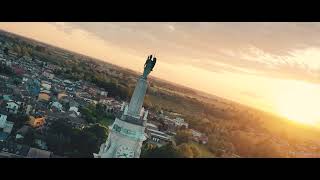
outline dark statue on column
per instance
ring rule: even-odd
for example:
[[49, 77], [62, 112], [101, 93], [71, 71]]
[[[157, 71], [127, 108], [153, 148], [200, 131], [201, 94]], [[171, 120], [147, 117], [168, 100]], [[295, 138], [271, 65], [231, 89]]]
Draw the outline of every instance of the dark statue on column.
[[144, 66], [144, 70], [143, 75], [142, 75], [144, 79], [147, 79], [147, 77], [149, 74], [153, 69], [156, 63], [156, 57], [153, 57], [151, 54], [147, 59]]

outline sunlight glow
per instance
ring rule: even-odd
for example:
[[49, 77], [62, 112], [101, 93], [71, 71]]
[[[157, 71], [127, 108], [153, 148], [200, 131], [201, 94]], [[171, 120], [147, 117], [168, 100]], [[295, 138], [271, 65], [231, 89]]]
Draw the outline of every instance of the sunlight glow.
[[300, 123], [312, 125], [320, 125], [320, 98], [319, 85], [295, 81], [291, 81], [282, 85], [283, 88], [281, 93], [278, 94], [276, 105], [279, 114], [289, 119]]

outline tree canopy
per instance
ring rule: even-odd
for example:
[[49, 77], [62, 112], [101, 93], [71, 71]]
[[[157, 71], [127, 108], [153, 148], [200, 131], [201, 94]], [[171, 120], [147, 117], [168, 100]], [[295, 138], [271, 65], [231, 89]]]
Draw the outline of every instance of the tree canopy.
[[50, 150], [57, 154], [64, 155], [71, 157], [92, 157], [94, 153], [98, 152], [101, 144], [107, 139], [107, 129], [104, 127], [97, 124], [81, 129], [72, 128], [70, 125], [62, 121], [57, 121], [52, 124], [46, 137], [46, 139], [49, 149]]
[[151, 149], [145, 150], [142, 151], [141, 157], [144, 158], [179, 158], [183, 157], [179, 152], [177, 148], [173, 145], [169, 144], [161, 147], [156, 147]]

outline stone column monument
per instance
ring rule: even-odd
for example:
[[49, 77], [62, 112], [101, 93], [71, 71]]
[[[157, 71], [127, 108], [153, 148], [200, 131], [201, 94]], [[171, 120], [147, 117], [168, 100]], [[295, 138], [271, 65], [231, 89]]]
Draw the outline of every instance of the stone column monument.
[[148, 111], [141, 112], [143, 103], [147, 88], [147, 77], [153, 69], [156, 63], [156, 57], [152, 57], [151, 54], [147, 59], [144, 66], [144, 72], [139, 78], [129, 104], [124, 106], [121, 118], [116, 118], [114, 123], [109, 127], [109, 133], [107, 141], [101, 145], [99, 153], [94, 155], [95, 158], [139, 158], [140, 156], [142, 143], [146, 139], [144, 131], [147, 119]]

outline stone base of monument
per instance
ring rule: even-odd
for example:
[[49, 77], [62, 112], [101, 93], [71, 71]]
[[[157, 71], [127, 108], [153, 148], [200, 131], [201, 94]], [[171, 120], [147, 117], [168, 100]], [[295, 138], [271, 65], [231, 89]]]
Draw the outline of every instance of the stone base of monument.
[[[121, 120], [117, 118], [116, 119], [112, 126], [110, 126], [109, 135], [108, 139], [105, 143], [101, 145], [100, 152], [96, 155], [97, 157], [106, 158], [120, 157], [123, 156], [131, 158], [136, 158], [140, 157], [142, 143], [146, 140], [145, 130], [145, 126], [138, 125]], [[117, 151], [121, 148], [121, 146], [124, 152], [122, 153]]]

